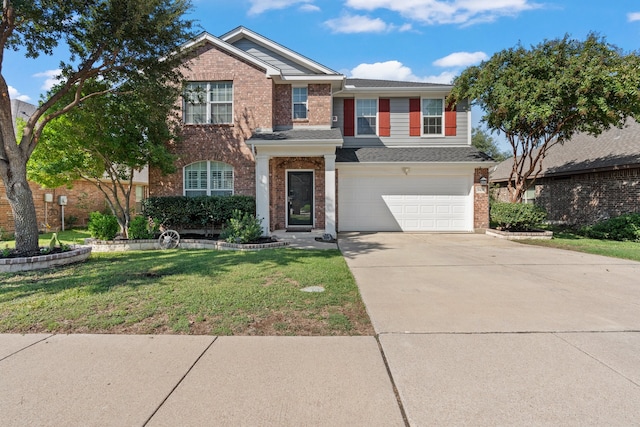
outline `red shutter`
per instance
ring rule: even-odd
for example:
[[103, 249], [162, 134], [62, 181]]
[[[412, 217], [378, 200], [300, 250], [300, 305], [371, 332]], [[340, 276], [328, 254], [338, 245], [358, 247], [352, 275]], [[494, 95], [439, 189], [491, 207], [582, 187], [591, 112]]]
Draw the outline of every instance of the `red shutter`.
[[446, 107], [444, 116], [445, 122], [445, 136], [456, 136], [457, 128], [457, 115], [455, 105], [452, 104]]
[[343, 129], [344, 136], [355, 136], [355, 108], [354, 99], [346, 98], [344, 100], [344, 125], [343, 123], [344, 131]]
[[386, 137], [390, 136], [390, 99], [379, 99], [378, 103], [379, 109], [379, 136]]
[[421, 119], [420, 98], [410, 98], [409, 101], [409, 136], [421, 136]]

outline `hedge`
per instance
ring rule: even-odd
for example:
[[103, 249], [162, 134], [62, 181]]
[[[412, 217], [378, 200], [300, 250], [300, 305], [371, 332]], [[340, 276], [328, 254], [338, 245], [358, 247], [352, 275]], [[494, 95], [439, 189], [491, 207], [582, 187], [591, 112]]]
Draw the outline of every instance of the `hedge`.
[[581, 232], [587, 237], [598, 239], [640, 242], [640, 213], [629, 213], [603, 221], [591, 226], [587, 226], [582, 228]]
[[546, 211], [541, 207], [531, 204], [496, 202], [491, 204], [490, 213], [491, 225], [497, 229], [501, 230], [518, 232], [519, 231], [530, 231], [543, 224], [546, 219], [547, 215]]
[[174, 228], [193, 229], [215, 227], [221, 227], [232, 217], [235, 210], [255, 215], [255, 198], [248, 196], [235, 195], [231, 196], [209, 196], [187, 197], [180, 196], [162, 197], [151, 197], [144, 201], [143, 206], [144, 216], [152, 218], [167, 228]]

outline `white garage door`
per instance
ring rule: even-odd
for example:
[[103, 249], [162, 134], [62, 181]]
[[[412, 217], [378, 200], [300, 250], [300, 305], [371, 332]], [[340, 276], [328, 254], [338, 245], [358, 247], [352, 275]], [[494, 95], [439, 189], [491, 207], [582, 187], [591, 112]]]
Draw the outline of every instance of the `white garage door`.
[[472, 181], [471, 176], [365, 176], [361, 174], [341, 173], [339, 174], [338, 193], [338, 219], [340, 231], [473, 231], [473, 204], [471, 191]]

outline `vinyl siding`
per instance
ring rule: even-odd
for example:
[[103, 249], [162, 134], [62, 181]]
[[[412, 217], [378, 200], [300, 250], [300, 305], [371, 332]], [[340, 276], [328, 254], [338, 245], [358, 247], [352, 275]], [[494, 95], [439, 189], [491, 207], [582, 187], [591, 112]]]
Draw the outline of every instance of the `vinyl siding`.
[[[409, 98], [390, 98], [390, 115], [391, 131], [389, 137], [353, 137], [345, 136], [343, 147], [347, 148], [381, 146], [455, 146], [468, 145], [470, 141], [468, 139], [468, 103], [463, 103], [459, 104], [456, 115], [457, 127], [456, 136], [428, 137], [415, 137], [409, 136]], [[334, 98], [333, 107], [333, 115], [338, 117], [338, 121], [333, 125], [341, 128], [344, 135], [344, 115], [343, 106], [344, 98]]]
[[317, 74], [310, 70], [264, 47], [246, 39], [242, 39], [233, 44], [236, 47], [281, 70], [283, 75], [310, 75]]

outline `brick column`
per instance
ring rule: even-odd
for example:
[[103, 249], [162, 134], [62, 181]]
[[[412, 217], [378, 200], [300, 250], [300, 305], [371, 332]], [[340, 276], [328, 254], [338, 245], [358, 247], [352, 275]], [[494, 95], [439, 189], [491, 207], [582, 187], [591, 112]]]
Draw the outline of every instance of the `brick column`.
[[[488, 168], [476, 168], [474, 174], [474, 229], [485, 229], [489, 228], [490, 221], [489, 216], [489, 184], [488, 186], [489, 173]], [[481, 178], [485, 178], [487, 182], [486, 186], [480, 183]]]

